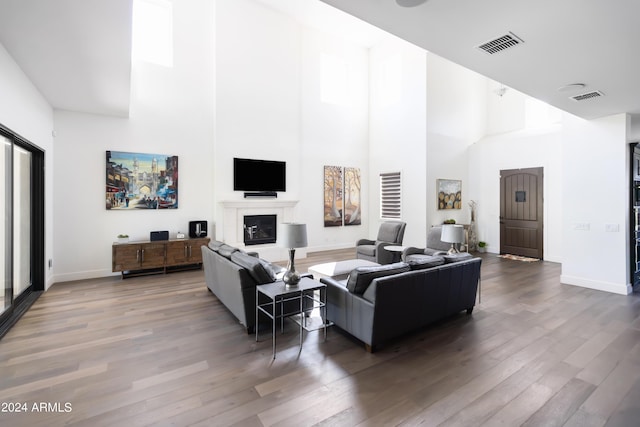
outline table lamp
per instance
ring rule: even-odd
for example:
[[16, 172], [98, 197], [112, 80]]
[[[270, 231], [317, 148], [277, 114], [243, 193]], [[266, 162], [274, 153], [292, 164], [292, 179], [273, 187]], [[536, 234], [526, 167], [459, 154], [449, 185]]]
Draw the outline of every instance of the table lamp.
[[287, 287], [293, 287], [297, 286], [300, 280], [300, 274], [295, 269], [294, 261], [295, 255], [295, 249], [305, 247], [307, 246], [307, 235], [306, 224], [292, 223], [281, 223], [281, 234], [282, 238], [279, 245], [289, 249], [289, 260], [287, 268], [283, 276], [283, 281]]
[[448, 252], [448, 254], [452, 254], [459, 253], [458, 248], [457, 250], [456, 245], [464, 242], [464, 225], [444, 224], [442, 227], [441, 237], [440, 239], [442, 242], [451, 243], [451, 247]]

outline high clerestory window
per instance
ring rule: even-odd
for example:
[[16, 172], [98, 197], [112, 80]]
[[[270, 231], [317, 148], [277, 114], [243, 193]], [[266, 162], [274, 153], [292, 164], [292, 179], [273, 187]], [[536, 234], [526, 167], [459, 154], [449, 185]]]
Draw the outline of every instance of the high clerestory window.
[[173, 67], [173, 15], [172, 2], [165, 0], [134, 0], [133, 7], [132, 32], [132, 56], [133, 60], [142, 61], [162, 66], [169, 67]]

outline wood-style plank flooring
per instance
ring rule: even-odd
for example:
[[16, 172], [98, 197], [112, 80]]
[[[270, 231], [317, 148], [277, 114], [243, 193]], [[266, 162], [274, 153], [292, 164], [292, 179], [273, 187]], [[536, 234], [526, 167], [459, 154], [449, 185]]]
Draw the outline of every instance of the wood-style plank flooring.
[[[0, 426], [233, 426], [385, 426], [389, 425], [462, 426], [628, 426], [640, 424], [640, 299], [559, 284], [560, 264], [545, 262], [525, 263], [483, 254], [482, 301], [470, 316], [463, 313], [381, 347], [375, 354], [366, 353], [364, 345], [333, 326], [325, 343], [317, 332], [306, 335], [303, 349], [299, 354], [297, 328], [286, 321], [284, 334], [278, 336], [277, 360], [272, 361], [269, 330], [262, 331], [259, 343], [254, 340], [206, 287], [202, 270], [122, 280], [118, 277], [54, 284], [0, 342]], [[353, 249], [312, 254], [296, 263], [300, 272], [314, 264], [353, 257]]]

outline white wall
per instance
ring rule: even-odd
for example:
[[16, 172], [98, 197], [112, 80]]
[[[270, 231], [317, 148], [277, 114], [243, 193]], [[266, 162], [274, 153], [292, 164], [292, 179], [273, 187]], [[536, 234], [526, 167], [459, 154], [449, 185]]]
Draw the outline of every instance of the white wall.
[[[629, 205], [629, 151], [627, 142], [630, 137], [631, 119], [624, 114], [595, 120], [583, 120], [569, 114], [563, 114], [561, 122], [537, 129], [523, 129], [526, 119], [526, 96], [511, 89], [501, 98], [492, 93], [495, 83], [489, 86], [489, 116], [502, 116], [502, 119], [489, 119], [490, 129], [498, 133], [485, 137], [471, 147], [469, 154], [470, 163], [469, 174], [474, 177], [471, 190], [478, 202], [478, 238], [488, 242], [490, 252], [499, 253], [499, 170], [534, 167], [544, 167], [544, 259], [562, 263], [561, 283], [576, 285], [624, 294], [631, 292], [628, 261]], [[619, 231], [606, 231], [612, 228]]]
[[[373, 218], [366, 190], [377, 183], [368, 180], [369, 100], [369, 50], [309, 28], [304, 28], [302, 36], [301, 123], [301, 161], [304, 166], [299, 175], [301, 184], [300, 211], [307, 222], [311, 240], [310, 245], [315, 250], [353, 247], [358, 239], [369, 236], [367, 225]], [[325, 165], [361, 168], [361, 194], [362, 224], [339, 227], [324, 227], [323, 204]], [[322, 103], [321, 94], [323, 83], [321, 73], [322, 55], [329, 55], [343, 62], [347, 71], [347, 90], [341, 104]]]
[[[446, 219], [454, 219], [459, 223], [469, 224], [470, 218], [470, 210], [468, 202], [473, 199], [472, 184], [469, 173], [469, 146], [485, 135], [487, 126], [487, 115], [485, 106], [487, 102], [487, 78], [429, 52], [427, 64], [427, 178], [427, 227], [440, 224]], [[462, 209], [446, 210], [438, 210], [437, 195], [437, 179], [453, 179], [462, 181]]]
[[500, 207], [500, 170], [536, 167], [543, 167], [544, 208], [543, 215], [544, 228], [543, 233], [544, 260], [562, 262], [562, 208], [563, 204], [562, 161], [562, 136], [558, 124], [542, 130], [524, 130], [488, 136], [480, 140], [469, 149], [469, 173], [473, 178], [470, 184], [470, 190], [477, 203], [477, 229], [478, 239], [487, 242], [487, 252], [500, 253], [500, 227], [499, 223]]
[[[368, 186], [367, 164], [368, 116], [368, 50], [303, 25], [293, 19], [254, 1], [241, 0], [231, 2], [218, 2], [216, 29], [216, 105], [215, 194], [217, 207], [216, 222], [221, 223], [224, 217], [218, 202], [243, 199], [243, 192], [233, 192], [233, 157], [287, 161], [287, 191], [278, 194], [278, 200], [298, 200], [294, 220], [307, 223], [309, 251], [353, 246], [358, 238], [367, 237], [365, 223], [370, 220], [367, 211], [367, 193], [363, 193], [363, 226], [323, 228], [323, 165], [361, 167], [364, 189]], [[348, 93], [343, 104], [335, 105], [321, 102], [321, 56], [327, 54], [345, 62], [348, 75]], [[216, 238], [228, 241], [219, 225]]]
[[[494, 91], [501, 85], [487, 79], [486, 89], [487, 135], [471, 146], [468, 153], [469, 161], [470, 191], [477, 203], [477, 225], [478, 239], [487, 242], [487, 252], [500, 253], [500, 227], [499, 223], [500, 205], [500, 170], [526, 168], [542, 167], [544, 176], [543, 247], [544, 260], [562, 262], [563, 170], [562, 127], [560, 123], [551, 123], [535, 128], [526, 128], [528, 96], [512, 89], [507, 89], [501, 97]], [[548, 106], [551, 117], [556, 110]]]
[[[631, 293], [629, 273], [629, 246], [628, 242], [629, 228], [629, 148], [627, 143], [628, 117], [623, 114], [588, 121], [566, 114], [564, 118], [563, 139], [564, 154], [562, 165], [564, 215], [562, 236], [563, 248], [561, 282], [623, 294]], [[576, 224], [588, 224], [588, 230], [576, 230]], [[617, 231], [607, 231], [608, 226], [617, 227]]]
[[403, 243], [408, 246], [425, 247], [427, 207], [426, 198], [427, 152], [427, 52], [411, 44], [395, 38], [379, 44], [370, 50], [370, 73], [369, 164], [369, 216], [369, 237], [375, 239], [380, 223], [379, 173], [400, 171], [402, 175], [402, 220], [407, 223]]
[[[0, 43], [0, 95], [0, 123], [14, 132], [20, 135], [45, 152], [45, 265], [52, 256], [53, 252], [53, 205], [52, 201], [53, 177], [53, 145], [52, 141], [53, 119], [53, 109], [22, 71]], [[47, 289], [53, 282], [53, 271], [45, 266], [45, 286]]]
[[[111, 244], [119, 233], [126, 233], [134, 240], [148, 239], [150, 230], [168, 230], [173, 237], [179, 231], [186, 232], [189, 220], [208, 220], [211, 226], [214, 212], [212, 191], [214, 179], [213, 158], [213, 120], [214, 114], [213, 91], [213, 34], [214, 12], [212, 3], [206, 0], [174, 1], [174, 68], [168, 68], [142, 63], [134, 65], [133, 72], [131, 113], [128, 119], [60, 111], [55, 112], [56, 137], [54, 207], [54, 259], [56, 282], [111, 275]], [[107, 150], [177, 155], [179, 159], [179, 208], [175, 210], [143, 211], [109, 211], [105, 209], [104, 197], [106, 154]]]

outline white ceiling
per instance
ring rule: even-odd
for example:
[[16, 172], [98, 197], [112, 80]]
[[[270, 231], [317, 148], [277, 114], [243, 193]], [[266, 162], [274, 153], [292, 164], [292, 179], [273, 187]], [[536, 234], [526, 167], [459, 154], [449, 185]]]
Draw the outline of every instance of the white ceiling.
[[[432, 52], [508, 86], [584, 118], [594, 118], [620, 113], [640, 114], [640, 51], [640, 0], [545, 0], [529, 1], [505, 0], [428, 0], [418, 7], [406, 8], [398, 6], [395, 0], [257, 0], [267, 6], [290, 14], [306, 24], [334, 33], [346, 34], [349, 39], [370, 46], [382, 37], [382, 32], [327, 5], [331, 5]], [[131, 20], [132, 0], [0, 0], [0, 42], [54, 108], [127, 117], [129, 111], [131, 64]], [[511, 31], [525, 42], [521, 45], [490, 56], [476, 48], [480, 44]], [[593, 90], [600, 90], [605, 96], [580, 102], [572, 101], [569, 96]], [[583, 90], [558, 91], [559, 87], [572, 83], [585, 83]]]
[[131, 69], [131, 26], [132, 0], [0, 0], [0, 42], [53, 107], [59, 109], [127, 117], [129, 112]]
[[[510, 87], [581, 117], [590, 119], [620, 113], [640, 113], [640, 24], [640, 0], [628, 0], [429, 0], [416, 7], [409, 8], [399, 7], [395, 0], [321, 0], [434, 53]], [[521, 45], [490, 56], [475, 47], [511, 31], [525, 42]], [[568, 97], [595, 90], [601, 91], [605, 96], [579, 102], [573, 101]], [[558, 91], [558, 88], [573, 83], [582, 83], [587, 86], [583, 90]]]

